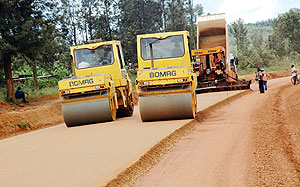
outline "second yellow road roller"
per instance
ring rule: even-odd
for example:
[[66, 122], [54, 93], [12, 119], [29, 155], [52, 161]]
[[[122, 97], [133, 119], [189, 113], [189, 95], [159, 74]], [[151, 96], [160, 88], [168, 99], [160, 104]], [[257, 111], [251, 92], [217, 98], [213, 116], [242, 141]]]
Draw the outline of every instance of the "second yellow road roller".
[[139, 98], [139, 108], [142, 121], [168, 120], [173, 119], [194, 118], [195, 116], [197, 106], [196, 93], [196, 75], [193, 71], [192, 65], [191, 50], [189, 44], [189, 33], [186, 31], [180, 31], [176, 32], [173, 32], [139, 35], [137, 37], [138, 72], [137, 73], [136, 87]]
[[59, 90], [64, 120], [68, 127], [85, 124], [95, 123], [115, 120], [117, 116], [132, 116], [134, 107], [132, 96], [132, 87], [130, 79], [126, 71], [123, 56], [121, 44], [119, 41], [107, 41], [95, 40], [89, 42], [89, 44], [82, 45], [71, 47], [72, 66], [74, 77], [66, 78], [58, 82]]

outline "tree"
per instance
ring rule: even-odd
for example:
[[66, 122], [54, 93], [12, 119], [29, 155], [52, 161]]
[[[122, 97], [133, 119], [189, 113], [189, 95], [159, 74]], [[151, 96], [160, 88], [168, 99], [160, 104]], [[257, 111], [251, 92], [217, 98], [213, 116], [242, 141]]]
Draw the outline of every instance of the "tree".
[[68, 42], [69, 45], [77, 45], [78, 42], [77, 37], [78, 39], [78, 35], [79, 19], [78, 15], [79, 5], [77, 0], [61, 0], [61, 5], [59, 8], [61, 12], [61, 17], [60, 22], [61, 30], [63, 34], [64, 38], [64, 40]]
[[244, 25], [244, 22], [240, 17], [237, 21], [233, 22], [229, 28], [229, 32], [233, 35], [235, 43], [237, 46], [238, 53], [246, 53], [248, 44], [247, 35], [247, 30]]
[[162, 27], [161, 22], [162, 24], [162, 17], [161, 4], [153, 0], [123, 0], [118, 2], [119, 15], [118, 16], [118, 33], [119, 37], [122, 41], [124, 55], [127, 63], [131, 62], [133, 65], [137, 61], [136, 50], [137, 46], [136, 45], [136, 37], [138, 34], [142, 34], [158, 32], [160, 31]]
[[203, 14], [203, 7], [201, 4], [197, 4], [197, 6], [195, 7], [193, 6], [193, 2], [192, 0], [188, 0], [187, 5], [187, 25], [187, 30], [189, 31], [190, 35], [190, 40], [191, 48], [194, 49], [195, 49], [197, 44], [196, 45], [197, 39], [197, 25], [196, 20], [197, 22], [197, 16], [199, 16]]
[[[12, 57], [18, 54], [22, 54], [25, 58], [27, 57], [33, 61], [37, 57], [40, 50], [43, 49], [45, 42], [45, 33], [52, 31], [48, 29], [51, 24], [48, 20], [44, 18], [48, 15], [43, 15], [43, 10], [46, 10], [46, 7], [50, 7], [54, 5], [47, 0], [43, 1], [29, 0], [25, 1], [11, 0], [5, 0], [0, 2], [0, 49], [4, 66], [5, 77], [6, 83], [7, 93], [7, 97], [14, 99], [14, 91], [12, 79], [12, 70], [11, 66], [12, 62]], [[33, 67], [33, 69], [35, 65], [33, 62]]]
[[166, 31], [181, 31], [186, 29], [186, 17], [184, 3], [185, 5], [185, 0], [171, 0], [168, 4], [168, 17], [166, 25]]
[[296, 51], [300, 54], [300, 44], [299, 46], [300, 40], [300, 9], [296, 8], [292, 8], [294, 9], [291, 9], [287, 12], [281, 15], [275, 20], [273, 24], [274, 32], [275, 33], [271, 39], [274, 39], [274, 37], [279, 38], [287, 39], [292, 51]]

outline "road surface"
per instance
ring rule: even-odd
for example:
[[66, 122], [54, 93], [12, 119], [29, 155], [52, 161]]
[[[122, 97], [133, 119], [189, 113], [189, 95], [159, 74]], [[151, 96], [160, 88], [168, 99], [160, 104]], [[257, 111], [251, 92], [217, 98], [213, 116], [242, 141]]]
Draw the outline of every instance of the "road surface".
[[[177, 120], [142, 123], [139, 116], [139, 112], [136, 106], [133, 117], [117, 119], [117, 121], [71, 128], [67, 128], [64, 124], [9, 138], [0, 140], [0, 186], [45, 186], [102, 186], [115, 177], [122, 171], [134, 163], [152, 147], [162, 139], [192, 120]], [[198, 110], [201, 110], [233, 95], [240, 93], [240, 91], [223, 92], [198, 95]]]

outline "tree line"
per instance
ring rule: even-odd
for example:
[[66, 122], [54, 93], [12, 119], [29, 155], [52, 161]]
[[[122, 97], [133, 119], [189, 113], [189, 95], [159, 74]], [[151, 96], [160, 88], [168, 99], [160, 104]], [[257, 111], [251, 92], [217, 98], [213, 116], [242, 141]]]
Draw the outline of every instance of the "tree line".
[[12, 79], [12, 73], [13, 67], [17, 67], [30, 66], [34, 77], [34, 87], [38, 89], [37, 72], [37, 66], [51, 72], [57, 70], [57, 67], [70, 69], [69, 56], [68, 50], [70, 46], [75, 45], [83, 44], [90, 40], [100, 38], [105, 41], [112, 40], [122, 40], [124, 55], [127, 63], [135, 63], [137, 58], [136, 55], [136, 35], [140, 34], [171, 31], [190, 30], [192, 41], [192, 45], [196, 46], [196, 28], [194, 24], [197, 16], [203, 14], [203, 7], [200, 5], [194, 6], [192, 0], [107, 0], [100, 1], [94, 0], [4, 0], [0, 1], [0, 47], [1, 69], [4, 74], [8, 98], [14, 98], [14, 91]]
[[[299, 64], [300, 58], [300, 9], [296, 8], [292, 8], [287, 12], [280, 15], [276, 18], [264, 21], [258, 22], [254, 24], [245, 24], [243, 20], [239, 19], [229, 25], [229, 31], [233, 38], [234, 42], [232, 47], [234, 51], [239, 58], [240, 62], [240, 69], [254, 68], [263, 67], [267, 67], [272, 66], [277, 63], [281, 63], [284, 61], [289, 61], [290, 64]], [[267, 30], [268, 26], [272, 28], [272, 32], [270, 34], [268, 28], [267, 38], [261, 30], [249, 34], [248, 26], [255, 26]]]
[[[136, 35], [149, 33], [175, 31], [186, 30], [190, 32], [192, 50], [196, 47], [196, 17], [203, 14], [204, 7], [200, 5], [194, 5], [192, 0], [106, 0], [100, 1], [92, 0], [0, 0], [0, 75], [6, 86], [7, 98], [14, 98], [14, 89], [12, 79], [12, 70], [23, 68], [30, 69], [33, 75], [34, 88], [38, 88], [37, 73], [42, 69], [47, 72], [61, 75], [60, 78], [71, 70], [69, 47], [74, 45], [85, 44], [88, 40], [101, 39], [105, 41], [114, 40], [120, 40], [122, 43], [125, 61], [133, 64], [137, 62], [136, 51]], [[259, 32], [249, 37], [242, 18], [229, 25], [229, 30], [234, 40], [235, 51], [240, 60], [242, 68], [253, 67], [260, 65], [270, 65], [270, 60], [293, 54], [297, 56], [300, 52], [299, 38], [299, 27], [300, 13], [299, 9], [293, 9], [273, 20], [257, 23], [258, 26], [268, 24], [273, 26], [273, 32], [265, 42]]]

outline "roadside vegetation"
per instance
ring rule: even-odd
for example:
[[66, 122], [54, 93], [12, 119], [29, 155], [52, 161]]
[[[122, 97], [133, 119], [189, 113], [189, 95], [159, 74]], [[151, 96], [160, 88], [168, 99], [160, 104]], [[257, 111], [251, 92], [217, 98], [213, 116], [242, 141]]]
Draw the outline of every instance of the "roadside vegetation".
[[[136, 35], [148, 33], [189, 30], [192, 50], [196, 47], [196, 17], [207, 13], [202, 5], [195, 6], [192, 0], [110, 0], [101, 1], [83, 0], [76, 1], [72, 0], [29, 0], [25, 1], [13, 0], [2, 0], [0, 5], [0, 99], [11, 98], [6, 100], [14, 100], [14, 92], [20, 81], [12, 81], [13, 76], [26, 76], [21, 85], [22, 89], [27, 92], [29, 97], [35, 97], [47, 94], [57, 93], [57, 82], [67, 76], [72, 76], [69, 50], [70, 46], [88, 43], [87, 41], [100, 38], [105, 41], [112, 40], [120, 40], [122, 43], [125, 61], [127, 66], [132, 69], [137, 65], [136, 48]], [[300, 9], [294, 8], [276, 18], [246, 25], [241, 18], [229, 24], [231, 53], [239, 58], [239, 71], [241, 75], [252, 73], [258, 67], [263, 68], [267, 71], [287, 70], [293, 64], [299, 65], [300, 53]], [[137, 74], [131, 71], [130, 75], [133, 86]], [[38, 78], [46, 75], [54, 75], [50, 78]]]
[[294, 8], [280, 15], [276, 18], [251, 24], [245, 24], [243, 20], [239, 19], [229, 25], [229, 31], [231, 39], [231, 44], [230, 49], [233, 54], [239, 58], [239, 72], [243, 74], [247, 74], [258, 68], [263, 68], [267, 71], [284, 70], [290, 69], [291, 64], [300, 65], [300, 24], [300, 9]]

